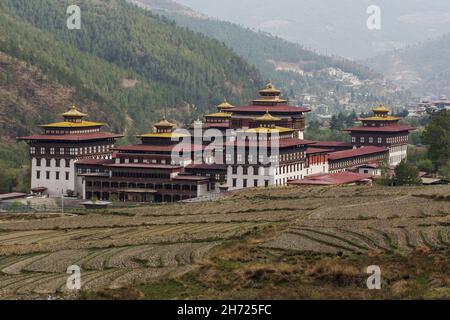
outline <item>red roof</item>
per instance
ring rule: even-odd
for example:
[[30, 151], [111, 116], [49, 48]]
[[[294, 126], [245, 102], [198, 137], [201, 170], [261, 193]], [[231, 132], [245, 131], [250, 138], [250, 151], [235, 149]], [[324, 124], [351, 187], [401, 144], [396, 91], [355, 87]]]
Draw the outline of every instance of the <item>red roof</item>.
[[192, 151], [190, 152], [203, 150], [206, 146], [196, 146], [195, 149], [192, 145], [188, 144], [180, 145], [176, 144], [172, 145], [150, 145], [139, 144], [135, 145], [132, 145], [122, 146], [114, 148], [114, 150], [119, 151], [131, 151], [154, 152], [172, 152], [172, 151], [176, 146], [178, 149], [183, 148], [183, 152], [188, 150]]
[[314, 143], [314, 147], [346, 147], [353, 148], [353, 145], [350, 143], [339, 141], [315, 141]]
[[110, 164], [114, 163], [114, 160], [110, 159], [93, 159], [89, 158], [91, 159], [83, 159], [76, 162], [77, 165], [97, 165]]
[[[301, 145], [307, 145], [315, 143], [313, 141], [291, 138], [286, 138], [277, 140], [278, 141], [278, 147], [281, 148], [287, 148], [296, 146]], [[255, 141], [251, 141], [245, 140], [247, 141], [237, 141], [227, 142], [224, 144], [229, 145], [233, 145], [241, 147], [247, 147], [264, 146], [271, 147], [272, 141], [267, 141], [261, 142]], [[277, 143], [274, 143], [276, 147]]]
[[55, 135], [35, 135], [23, 137], [18, 137], [17, 140], [28, 140], [26, 141], [32, 140], [55, 141], [66, 141], [75, 142], [92, 140], [105, 139], [109, 139], [113, 138], [116, 139], [124, 137], [120, 134], [106, 133], [92, 133], [88, 134], [77, 134]]
[[363, 147], [350, 150], [339, 151], [335, 152], [329, 153], [329, 160], [337, 160], [355, 157], [358, 156], [366, 155], [384, 152], [388, 150], [385, 147], [369, 146], [367, 147]]
[[354, 131], [373, 132], [394, 132], [411, 131], [417, 129], [414, 127], [412, 127], [408, 125], [389, 125], [387, 126], [375, 127], [367, 126], [363, 126], [355, 127], [344, 129], [344, 131]]
[[3, 200], [10, 200], [14, 199], [23, 198], [27, 196], [27, 195], [28, 194], [15, 192], [13, 193], [0, 194], [0, 201]]
[[326, 149], [316, 148], [312, 147], [308, 147], [305, 152], [307, 153], [305, 154], [309, 154], [324, 153], [328, 153], [333, 151], [334, 150]]
[[366, 180], [372, 178], [372, 175], [354, 173], [350, 172], [340, 172], [338, 173], [332, 173], [318, 174], [307, 176], [305, 179], [289, 181], [288, 184], [291, 185], [336, 185], [353, 183]]
[[155, 164], [135, 163], [129, 163], [117, 164], [113, 163], [115, 164], [107, 164], [103, 165], [106, 167], [129, 168], [133, 168], [152, 169], [179, 169], [183, 167], [179, 166], [171, 165]]
[[251, 105], [247, 106], [242, 106], [233, 108], [231, 111], [233, 115], [236, 113], [242, 113], [251, 112], [266, 113], [268, 109], [271, 114], [295, 112], [300, 113], [306, 112], [310, 112], [312, 110], [309, 108], [284, 105], [266, 106]]
[[227, 169], [227, 165], [225, 164], [211, 164], [204, 163], [200, 164], [191, 164], [187, 166], [186, 165], [186, 169], [196, 169], [213, 170], [225, 170]]
[[205, 177], [189, 175], [179, 175], [174, 177], [173, 176], [172, 180], [180, 180], [193, 181], [197, 181], [210, 180], [210, 178], [209, 177]]

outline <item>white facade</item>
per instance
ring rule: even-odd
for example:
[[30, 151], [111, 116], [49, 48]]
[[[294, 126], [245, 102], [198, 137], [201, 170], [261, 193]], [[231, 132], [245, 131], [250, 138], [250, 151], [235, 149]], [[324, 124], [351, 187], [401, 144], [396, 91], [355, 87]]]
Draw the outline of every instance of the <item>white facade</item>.
[[[77, 190], [75, 182], [75, 163], [74, 159], [61, 159], [58, 167], [57, 162], [55, 158], [48, 159], [42, 158], [39, 165], [37, 159], [37, 158], [33, 157], [31, 160], [31, 188], [43, 187], [47, 188], [47, 194], [52, 195], [61, 195], [66, 194], [69, 189], [77, 193]], [[66, 165], [66, 161], [70, 161], [67, 167]]]
[[233, 173], [233, 166], [229, 165], [227, 169], [227, 182], [228, 190], [236, 190], [245, 188], [258, 187], [262, 187], [269, 186], [274, 184], [274, 168], [271, 167], [267, 168], [255, 166], [251, 166], [247, 168], [247, 173], [244, 174], [244, 169], [241, 165], [237, 167], [235, 173]]
[[389, 165], [397, 165], [403, 160], [407, 158], [407, 144], [403, 145], [391, 146], [389, 148]]

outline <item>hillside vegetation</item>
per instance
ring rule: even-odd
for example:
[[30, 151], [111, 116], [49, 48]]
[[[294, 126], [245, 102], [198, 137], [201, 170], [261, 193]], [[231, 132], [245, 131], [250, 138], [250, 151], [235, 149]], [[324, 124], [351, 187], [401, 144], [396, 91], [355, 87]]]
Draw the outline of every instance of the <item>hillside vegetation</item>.
[[441, 38], [405, 48], [382, 55], [366, 61], [374, 69], [384, 74], [386, 78], [403, 87], [409, 89], [418, 95], [425, 96], [436, 96], [445, 95], [450, 96], [450, 33]]
[[170, 118], [179, 122], [188, 122], [210, 109], [225, 96], [232, 102], [244, 102], [252, 97], [255, 91], [263, 85], [259, 72], [219, 42], [178, 27], [172, 22], [120, 0], [98, 1], [78, 1], [82, 11], [82, 30], [70, 30], [66, 28], [66, 9], [72, 2], [53, 0], [32, 1], [22, 0], [6, 0], [0, 2], [0, 113], [1, 157], [5, 154], [4, 150], [13, 144], [16, 136], [39, 132], [38, 125], [58, 119], [58, 114], [74, 103], [82, 110], [88, 113], [91, 119], [107, 122], [112, 130], [126, 133], [127, 141], [133, 141], [135, 134], [150, 131], [152, 123], [159, 119], [165, 109]]

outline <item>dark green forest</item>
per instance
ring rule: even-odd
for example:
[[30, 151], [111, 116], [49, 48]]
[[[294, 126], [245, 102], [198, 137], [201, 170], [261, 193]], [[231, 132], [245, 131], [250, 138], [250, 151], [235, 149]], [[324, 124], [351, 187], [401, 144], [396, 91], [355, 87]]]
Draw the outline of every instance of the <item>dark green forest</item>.
[[[10, 168], [19, 169], [26, 161], [26, 157], [13, 158], [23, 153], [14, 152], [16, 136], [39, 132], [38, 125], [58, 119], [58, 114], [74, 104], [90, 115], [90, 119], [108, 123], [110, 130], [127, 133], [123, 143], [132, 141], [135, 134], [151, 131], [151, 126], [165, 111], [171, 119], [181, 124], [187, 123], [213, 108], [226, 97], [233, 103], [243, 103], [254, 96], [255, 91], [264, 84], [258, 70], [220, 42], [178, 27], [173, 22], [120, 0], [88, 1], [77, 1], [82, 13], [81, 30], [69, 30], [66, 26], [66, 9], [73, 2], [54, 0], [1, 0], [0, 5], [0, 55], [1, 60], [0, 93], [0, 164], [4, 177]], [[43, 91], [49, 94], [53, 99], [43, 99]], [[13, 186], [1, 191], [17, 189]], [[19, 187], [23, 183], [11, 183]]]

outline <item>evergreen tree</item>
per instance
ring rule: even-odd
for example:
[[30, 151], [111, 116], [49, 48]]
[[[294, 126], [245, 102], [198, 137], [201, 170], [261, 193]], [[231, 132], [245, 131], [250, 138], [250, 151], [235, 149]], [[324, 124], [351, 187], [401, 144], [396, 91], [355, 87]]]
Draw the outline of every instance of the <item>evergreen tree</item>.
[[419, 185], [421, 184], [421, 180], [419, 176], [419, 172], [417, 168], [413, 165], [409, 164], [404, 160], [403, 160], [396, 166], [395, 171], [394, 183], [396, 186], [411, 185]]

